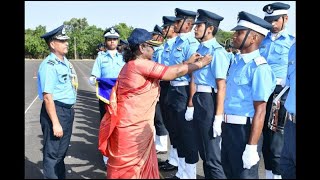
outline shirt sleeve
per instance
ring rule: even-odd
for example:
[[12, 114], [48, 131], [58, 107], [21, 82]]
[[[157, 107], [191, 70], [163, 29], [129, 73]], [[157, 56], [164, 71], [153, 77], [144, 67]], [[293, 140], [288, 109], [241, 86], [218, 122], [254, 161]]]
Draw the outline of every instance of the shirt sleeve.
[[230, 62], [228, 55], [221, 49], [217, 49], [215, 52], [214, 50], [212, 54], [213, 58], [213, 61], [212, 66], [214, 66], [210, 69], [214, 70], [215, 78], [226, 79], [226, 77]]
[[101, 54], [99, 55], [98, 56], [95, 61], [92, 69], [91, 75], [93, 75], [99, 78], [100, 76], [101, 78], [101, 59], [102, 55]]
[[276, 85], [276, 80], [275, 76], [270, 67], [266, 64], [262, 65], [259, 65], [255, 71], [253, 75], [252, 86], [252, 93], [253, 101], [263, 101], [267, 102], [271, 94], [274, 90]]
[[58, 79], [58, 77], [54, 65], [50, 65], [48, 64], [44, 65], [42, 71], [41, 69], [40, 74], [41, 79], [40, 81], [42, 89], [42, 93], [45, 92], [51, 94], [52, 94], [57, 83]]

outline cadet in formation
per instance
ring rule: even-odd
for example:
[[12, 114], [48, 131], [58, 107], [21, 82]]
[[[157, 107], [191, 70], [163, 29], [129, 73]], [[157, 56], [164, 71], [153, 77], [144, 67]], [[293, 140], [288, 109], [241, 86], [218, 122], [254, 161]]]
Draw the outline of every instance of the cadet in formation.
[[275, 76], [265, 59], [260, 55], [258, 47], [271, 28], [271, 24], [256, 16], [243, 11], [238, 14], [238, 23], [236, 27], [231, 30], [236, 32], [233, 35], [233, 46], [240, 50], [241, 54], [236, 56], [230, 67], [227, 77], [226, 96], [224, 104], [225, 112], [225, 118], [222, 127], [222, 131], [221, 160], [224, 171], [227, 178], [236, 179], [259, 179], [258, 173], [258, 169], [262, 145], [262, 131], [266, 109], [266, 105], [269, 97], [275, 88], [276, 82]]

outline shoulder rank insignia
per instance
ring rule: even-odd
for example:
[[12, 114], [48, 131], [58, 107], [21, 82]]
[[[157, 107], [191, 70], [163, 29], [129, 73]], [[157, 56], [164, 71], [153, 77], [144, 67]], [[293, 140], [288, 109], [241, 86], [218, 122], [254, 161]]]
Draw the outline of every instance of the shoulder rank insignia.
[[50, 59], [50, 61], [49, 59], [47, 63], [51, 65], [55, 65], [57, 63], [55, 61]]
[[254, 59], [254, 60], [257, 66], [261, 65], [262, 64], [266, 64], [267, 62], [264, 57], [260, 56]]

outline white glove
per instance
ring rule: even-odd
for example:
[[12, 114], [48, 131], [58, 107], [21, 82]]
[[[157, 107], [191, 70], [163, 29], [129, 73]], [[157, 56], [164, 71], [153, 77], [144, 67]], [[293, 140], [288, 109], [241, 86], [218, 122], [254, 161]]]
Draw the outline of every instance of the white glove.
[[194, 107], [187, 107], [186, 114], [185, 112], [185, 117], [186, 121], [190, 121], [193, 120]]
[[282, 87], [285, 87], [286, 83], [286, 77], [285, 79], [284, 77], [280, 83]]
[[93, 86], [95, 86], [96, 82], [96, 77], [94, 76], [90, 76], [89, 81], [89, 83]]
[[213, 123], [213, 137], [221, 136], [222, 131], [221, 126], [222, 122], [224, 117], [222, 113], [221, 115], [216, 115]]
[[253, 166], [258, 163], [259, 159], [260, 159], [257, 151], [257, 145], [251, 145], [247, 144], [244, 152], [243, 153], [242, 157], [243, 163], [243, 168], [245, 168], [249, 169]]

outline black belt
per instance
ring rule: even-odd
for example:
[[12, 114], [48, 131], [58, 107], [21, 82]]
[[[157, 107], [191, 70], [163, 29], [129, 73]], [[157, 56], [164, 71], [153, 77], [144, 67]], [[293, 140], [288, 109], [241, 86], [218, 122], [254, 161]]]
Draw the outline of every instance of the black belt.
[[55, 99], [54, 103], [59, 106], [62, 107], [68, 108], [69, 109], [73, 108], [74, 104], [66, 104], [56, 100]]

